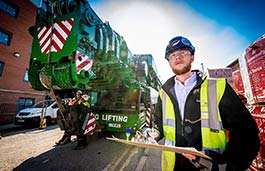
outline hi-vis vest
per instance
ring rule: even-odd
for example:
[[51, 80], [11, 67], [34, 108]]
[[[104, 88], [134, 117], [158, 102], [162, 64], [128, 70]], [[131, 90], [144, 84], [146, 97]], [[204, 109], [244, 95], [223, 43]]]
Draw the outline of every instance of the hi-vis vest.
[[86, 101], [87, 102], [83, 102], [83, 105], [89, 108], [90, 107], [90, 103]]
[[81, 102], [81, 98], [79, 99], [73, 98], [73, 99], [69, 104], [69, 106], [72, 106], [76, 104], [81, 104], [82, 100]]
[[[218, 106], [221, 99], [224, 93], [225, 88], [226, 84], [225, 79], [207, 79], [201, 84], [200, 95], [201, 122], [202, 143], [203, 151], [208, 152], [206, 151], [210, 150], [214, 151], [220, 154], [224, 151], [227, 143], [226, 131], [223, 128]], [[165, 145], [175, 146], [176, 138], [176, 120], [175, 116], [174, 107], [168, 95], [161, 88], [160, 93], [160, 97], [162, 100], [163, 125], [165, 141]], [[162, 154], [162, 171], [173, 171], [175, 162], [175, 153], [171, 152], [163, 151]]]

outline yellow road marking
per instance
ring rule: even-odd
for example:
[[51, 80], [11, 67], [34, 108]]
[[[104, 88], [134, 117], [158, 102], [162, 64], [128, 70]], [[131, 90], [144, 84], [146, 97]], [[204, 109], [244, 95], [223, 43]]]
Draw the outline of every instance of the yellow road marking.
[[138, 153], [138, 148], [135, 148], [135, 147], [131, 150], [130, 154], [126, 160], [122, 165], [120, 169], [120, 170], [124, 170], [129, 164], [131, 160], [131, 159], [134, 155]]
[[116, 158], [112, 161], [114, 162], [109, 163], [103, 170], [104, 171], [114, 171], [114, 170], [125, 156], [133, 147], [131, 146], [127, 148], [126, 149], [122, 154], [122, 155], [119, 156], [117, 160]]

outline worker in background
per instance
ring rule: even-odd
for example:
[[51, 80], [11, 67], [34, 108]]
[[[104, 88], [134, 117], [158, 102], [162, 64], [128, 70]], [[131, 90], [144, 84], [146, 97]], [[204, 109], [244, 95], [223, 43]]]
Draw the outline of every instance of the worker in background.
[[[63, 145], [71, 142], [71, 136], [73, 133], [73, 127], [77, 121], [75, 114], [70, 112], [71, 108], [78, 104], [81, 104], [82, 91], [81, 90], [77, 90], [76, 93], [75, 97], [65, 104], [66, 112], [63, 114], [66, 121], [64, 121], [69, 123], [64, 124], [64, 134], [62, 138], [57, 142], [56, 141], [56, 145]], [[59, 110], [56, 112], [60, 112]]]
[[164, 151], [162, 153], [162, 170], [174, 171], [173, 170], [181, 171], [185, 170], [189, 171], [205, 169], [212, 170], [242, 171], [248, 169], [252, 161], [258, 153], [260, 144], [258, 134], [258, 128], [256, 123], [247, 109], [225, 79], [210, 79], [205, 77], [203, 73], [197, 70], [191, 70], [191, 66], [194, 61], [194, 55], [195, 49], [191, 42], [186, 38], [181, 36], [177, 36], [170, 40], [166, 48], [165, 57], [175, 75], [166, 81], [161, 88], [155, 112], [154, 128], [158, 130], [160, 134], [156, 139], [165, 138], [165, 145], [185, 147], [193, 147], [211, 157], [212, 161], [188, 154], [181, 155], [176, 153]]
[[74, 106], [76, 104], [81, 104], [82, 96], [82, 92], [83, 91], [79, 90], [76, 92], [76, 96], [73, 98], [69, 104], [69, 106]]
[[87, 115], [90, 114], [91, 110], [90, 111], [90, 107], [89, 98], [91, 97], [86, 94], [83, 94], [80, 100], [80, 104], [77, 106], [76, 111], [78, 115], [78, 120], [76, 124], [77, 124], [77, 147], [76, 145], [75, 150], [80, 150], [85, 148], [88, 144], [88, 135], [84, 135], [84, 131], [82, 127], [83, 127], [84, 123], [85, 120]]

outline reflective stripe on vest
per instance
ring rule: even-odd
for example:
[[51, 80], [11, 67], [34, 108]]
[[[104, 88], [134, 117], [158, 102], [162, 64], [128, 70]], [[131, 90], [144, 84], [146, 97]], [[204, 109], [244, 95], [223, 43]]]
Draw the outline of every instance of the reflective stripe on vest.
[[[226, 134], [223, 128], [219, 112], [218, 105], [223, 95], [225, 88], [226, 83], [224, 79], [207, 79], [201, 84], [200, 97], [201, 119], [202, 144], [203, 148], [207, 155], [207, 151], [212, 150], [218, 152], [219, 154], [222, 153], [225, 148], [226, 144]], [[176, 136], [176, 121], [173, 103], [171, 101], [169, 97], [166, 92], [165, 93], [161, 88], [160, 93], [160, 97], [162, 101], [163, 127], [165, 140], [165, 145], [175, 146], [176, 139], [175, 134]], [[174, 169], [175, 159], [175, 152], [162, 151], [162, 171], [171, 171]], [[211, 115], [207, 114], [210, 113]]]
[[[165, 145], [171, 146], [175, 146], [175, 141], [176, 127], [175, 116], [174, 107], [168, 95], [161, 89], [160, 92], [160, 97], [162, 100], [162, 104], [163, 124], [163, 128], [165, 140]], [[161, 162], [162, 167], [162, 171], [170, 171], [174, 170], [175, 158], [175, 153], [173, 152], [166, 151], [162, 151]]]
[[224, 151], [225, 148], [227, 143], [226, 132], [223, 127], [219, 111], [218, 104], [219, 104], [225, 90], [225, 88], [226, 84], [225, 79], [207, 79], [202, 83], [201, 87], [200, 98], [201, 102], [200, 104], [201, 112], [201, 121], [202, 129], [201, 127], [202, 137], [202, 143], [203, 151], [207, 152], [208, 150], [214, 151], [220, 154]]

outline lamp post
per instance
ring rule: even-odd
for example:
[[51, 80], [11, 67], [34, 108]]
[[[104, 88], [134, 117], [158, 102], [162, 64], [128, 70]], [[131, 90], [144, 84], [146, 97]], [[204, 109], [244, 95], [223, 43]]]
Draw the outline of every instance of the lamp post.
[[201, 63], [202, 69], [203, 74], [204, 72], [204, 65], [205, 64]]

